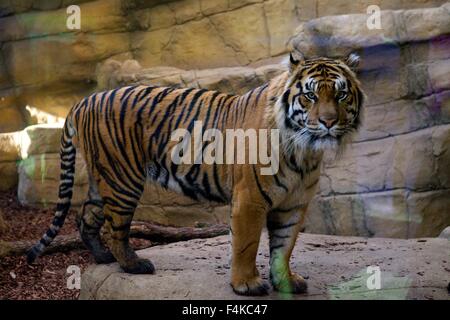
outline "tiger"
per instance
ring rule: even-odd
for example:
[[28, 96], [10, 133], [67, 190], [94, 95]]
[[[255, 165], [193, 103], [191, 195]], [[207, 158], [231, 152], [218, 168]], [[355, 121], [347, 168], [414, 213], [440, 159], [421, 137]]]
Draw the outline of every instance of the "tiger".
[[[27, 254], [27, 263], [32, 263], [54, 239], [61, 228], [70, 208], [74, 182], [76, 151], [80, 152], [85, 161], [89, 179], [89, 188], [86, 201], [82, 205], [78, 221], [80, 236], [98, 264], [117, 262], [125, 272], [133, 274], [154, 274], [155, 268], [151, 261], [139, 257], [129, 244], [130, 227], [134, 213], [147, 181], [182, 194], [199, 201], [209, 201], [230, 204], [231, 266], [231, 288], [238, 295], [256, 296], [269, 294], [271, 281], [273, 290], [286, 293], [307, 293], [307, 284], [304, 278], [290, 270], [290, 258], [298, 235], [304, 223], [308, 206], [317, 189], [324, 154], [338, 155], [349, 142], [360, 126], [364, 94], [356, 74], [360, 58], [357, 53], [336, 57], [307, 57], [296, 49], [292, 49], [288, 55], [284, 71], [264, 84], [241, 95], [222, 93], [201, 88], [183, 88], [142, 85], [127, 86], [92, 94], [75, 104], [68, 113], [63, 128], [60, 146], [61, 174], [56, 212], [50, 227], [40, 240]], [[262, 163], [224, 164], [211, 163], [174, 164], [169, 153], [175, 144], [170, 135], [180, 127], [191, 133], [197, 120], [202, 120], [203, 129], [213, 128], [223, 132], [228, 129], [277, 129], [279, 133], [279, 162], [276, 174], [261, 174]], [[256, 266], [256, 258], [262, 232], [266, 226], [269, 240], [269, 279], [263, 280]], [[103, 227], [107, 236], [102, 237], [100, 231]]]

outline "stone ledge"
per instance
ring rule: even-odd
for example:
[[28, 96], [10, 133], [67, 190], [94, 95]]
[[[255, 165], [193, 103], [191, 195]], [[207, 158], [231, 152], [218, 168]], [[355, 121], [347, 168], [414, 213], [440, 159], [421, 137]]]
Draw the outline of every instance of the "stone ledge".
[[[449, 299], [450, 295], [447, 291], [449, 266], [450, 244], [447, 239], [431, 238], [400, 240], [377, 238], [342, 237], [306, 234], [302, 234], [299, 238], [293, 254], [292, 265], [293, 270], [306, 277], [309, 285], [309, 294], [297, 295], [283, 295], [273, 292], [265, 299]], [[236, 296], [229, 285], [230, 273], [229, 267], [230, 253], [230, 236], [222, 236], [214, 238], [194, 240], [149, 248], [138, 252], [140, 256], [152, 259], [156, 267], [156, 275], [130, 275], [121, 271], [117, 264], [90, 266], [82, 276], [80, 299], [251, 299], [251, 297]], [[267, 235], [264, 234], [257, 260], [257, 265], [263, 277], [268, 280], [268, 254]], [[369, 290], [366, 285], [368, 277], [367, 266], [379, 266], [381, 271], [381, 290]]]
[[434, 190], [422, 192], [413, 192], [406, 189], [397, 189], [386, 191], [343, 195], [326, 197], [315, 196], [309, 207], [305, 225], [305, 230], [316, 233], [346, 235], [354, 235], [376, 237], [399, 238], [408, 238], [428, 236], [437, 236], [446, 226], [450, 225], [450, 217], [447, 213], [450, 206], [450, 189]]
[[[408, 10], [389, 10], [381, 11], [382, 28], [370, 30], [367, 26], [367, 14], [356, 14], [329, 16], [311, 20], [301, 25], [296, 29], [292, 38], [292, 45], [297, 48], [308, 56], [324, 55], [333, 56], [345, 54], [350, 49], [375, 47], [385, 45], [399, 45], [411, 42], [418, 42], [427, 40], [447, 34], [450, 28], [449, 12], [450, 4], [446, 3], [439, 7]], [[383, 63], [390, 64], [390, 60]]]
[[[48, 9], [41, 11], [36, 10], [18, 14], [0, 18], [0, 42], [5, 42], [23, 40], [54, 35], [63, 36], [74, 32], [66, 27], [66, 23], [68, 16], [67, 11], [68, 3], [67, 5], [55, 10]], [[80, 3], [80, 12], [82, 12], [82, 26], [83, 32], [123, 32], [127, 31], [127, 22], [122, 12], [120, 0], [101, 0]], [[36, 4], [40, 1], [34, 1]]]
[[[388, 130], [403, 130], [416, 126], [448, 122], [448, 92], [450, 84], [446, 76], [450, 70], [450, 57], [444, 57], [440, 60], [428, 61], [418, 55], [412, 57], [425, 61], [417, 64], [410, 64], [403, 66], [392, 63], [390, 68], [380, 65], [372, 69], [361, 69], [359, 77], [363, 89], [367, 96], [366, 107], [369, 107], [368, 116], [372, 116], [376, 113], [375, 117], [389, 116], [394, 118], [392, 122], [405, 120], [408, 115], [414, 123], [387, 123]], [[230, 67], [195, 70], [187, 70], [171, 67], [160, 67], [142, 68], [136, 60], [128, 60], [121, 62], [110, 59], [97, 67], [97, 90], [112, 89], [119, 86], [132, 85], [148, 85], [201, 88], [234, 94], [243, 94], [267, 82], [271, 79], [287, 70], [285, 64], [279, 62], [286, 57], [279, 57], [270, 62], [274, 63], [256, 67]], [[381, 125], [372, 125], [359, 139], [379, 137], [383, 135]], [[374, 65], [377, 57], [365, 52], [362, 56], [362, 61]], [[392, 110], [401, 109], [399, 114], [392, 114]], [[407, 49], [397, 50], [398, 56]], [[390, 57], [385, 57], [384, 62], [390, 61]], [[435, 107], [442, 104], [442, 110]], [[370, 108], [379, 108], [371, 111]], [[418, 116], [417, 112], [423, 113]], [[395, 128], [401, 125], [400, 129]]]

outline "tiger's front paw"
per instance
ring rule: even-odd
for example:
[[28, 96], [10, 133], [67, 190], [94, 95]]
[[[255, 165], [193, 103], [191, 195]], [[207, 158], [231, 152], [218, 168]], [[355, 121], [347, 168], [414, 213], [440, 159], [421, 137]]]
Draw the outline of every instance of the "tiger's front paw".
[[271, 278], [274, 289], [280, 292], [285, 293], [290, 293], [299, 294], [307, 292], [307, 283], [304, 278], [292, 272], [289, 277], [277, 278], [272, 276]]
[[155, 272], [155, 268], [151, 261], [147, 259], [138, 258], [127, 265], [126, 266], [122, 266], [122, 268], [125, 272], [133, 274], [152, 274]]
[[259, 277], [254, 277], [254, 278], [247, 280], [235, 281], [231, 283], [234, 292], [239, 295], [250, 296], [257, 296], [268, 295], [270, 287], [268, 283]]

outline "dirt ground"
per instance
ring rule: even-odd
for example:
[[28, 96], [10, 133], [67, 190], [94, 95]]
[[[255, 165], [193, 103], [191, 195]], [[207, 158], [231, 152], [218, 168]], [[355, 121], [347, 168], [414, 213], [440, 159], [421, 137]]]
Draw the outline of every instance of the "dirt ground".
[[[88, 265], [94, 263], [93, 259], [88, 250], [74, 250], [69, 252], [64, 252], [41, 256], [32, 265], [28, 265], [24, 256], [15, 256], [0, 258], [0, 299], [77, 299], [79, 295], [79, 289], [67, 289], [67, 281], [70, 274], [66, 272], [69, 265], [76, 265], [83, 271]], [[40, 209], [21, 206], [18, 201], [15, 190], [0, 193], [0, 211], [8, 227], [7, 231], [0, 234], [0, 240], [5, 241], [32, 240], [38, 240], [48, 228], [54, 213], [53, 206], [46, 209]], [[77, 210], [71, 210], [62, 229], [60, 234], [70, 234], [76, 232], [75, 214]], [[132, 246], [137, 249], [147, 247], [151, 244], [145, 240], [132, 239]]]

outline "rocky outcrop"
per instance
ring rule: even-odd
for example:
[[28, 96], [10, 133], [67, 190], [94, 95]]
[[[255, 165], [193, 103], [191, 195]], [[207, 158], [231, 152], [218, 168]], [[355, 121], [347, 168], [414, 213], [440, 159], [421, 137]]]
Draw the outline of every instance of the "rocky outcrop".
[[439, 238], [443, 238], [449, 240], [450, 240], [450, 226], [446, 228], [440, 233]]
[[[450, 223], [449, 218], [450, 190], [448, 184], [450, 172], [446, 169], [449, 165], [447, 151], [449, 147], [450, 125], [443, 125], [377, 140], [354, 143], [341, 160], [325, 165], [320, 183], [321, 192], [311, 211], [309, 223], [317, 232], [337, 234], [357, 234], [369, 236], [381, 236], [412, 237], [430, 235], [436, 235]], [[383, 227], [389, 224], [389, 228]]]
[[195, 70], [186, 70], [170, 67], [165, 67], [143, 68], [134, 60], [128, 60], [123, 63], [120, 63], [114, 60], [107, 60], [105, 63], [100, 65], [98, 69], [98, 89], [101, 90], [114, 88], [119, 86], [132, 85], [147, 85], [149, 84], [163, 86], [204, 88], [228, 93], [243, 94], [260, 85], [266, 82], [285, 71], [285, 67], [281, 64], [270, 64], [255, 68], [247, 67], [235, 67]]
[[[308, 293], [300, 295], [288, 295], [271, 292], [267, 299], [397, 299], [448, 299], [448, 260], [450, 249], [447, 239], [437, 238], [429, 238], [405, 240], [376, 238], [366, 239], [365, 238], [301, 234], [294, 250], [291, 262], [292, 270], [303, 276], [308, 281]], [[139, 256], [151, 259], [156, 268], [156, 275], [132, 275], [124, 273], [117, 264], [91, 266], [82, 274], [80, 299], [196, 299], [200, 300], [217, 299], [251, 299], [251, 297], [239, 297], [234, 294], [229, 284], [230, 278], [230, 236], [221, 236], [215, 238], [182, 242], [149, 248], [138, 252]], [[269, 276], [268, 264], [269, 254], [266, 234], [263, 239], [257, 258], [257, 265], [263, 278], [268, 280]], [[374, 276], [375, 268], [379, 268], [380, 284], [379, 290], [367, 285], [374, 283], [368, 278]]]
[[13, 132], [11, 133], [6, 133], [0, 134], [0, 191], [4, 191], [12, 188], [16, 186], [18, 182], [17, 167], [17, 162], [21, 159], [20, 148], [20, 132]]
[[403, 11], [384, 11], [381, 16], [383, 28], [379, 30], [367, 30], [365, 14], [322, 18], [302, 24], [297, 30], [297, 35], [292, 38], [292, 44], [308, 56], [324, 55], [338, 56], [353, 50], [360, 51], [363, 61], [359, 77], [368, 97], [365, 111], [363, 128], [342, 158], [325, 164], [320, 186], [320, 195], [313, 204], [307, 225], [316, 232], [334, 234], [397, 237], [437, 236], [441, 230], [450, 224], [450, 215], [448, 210], [450, 195], [449, 183], [450, 113], [450, 84], [448, 76], [450, 72], [450, 54], [446, 48], [450, 40], [450, 6], [447, 4], [438, 8]]

